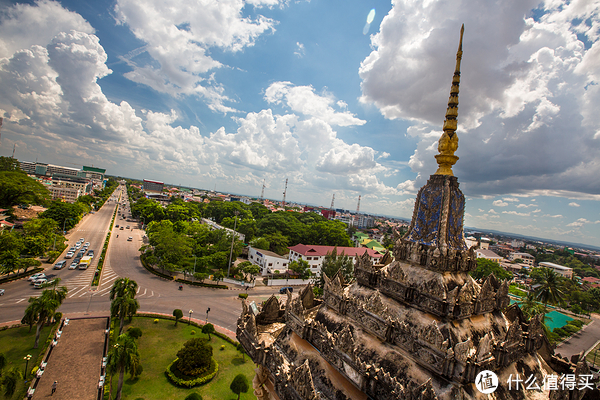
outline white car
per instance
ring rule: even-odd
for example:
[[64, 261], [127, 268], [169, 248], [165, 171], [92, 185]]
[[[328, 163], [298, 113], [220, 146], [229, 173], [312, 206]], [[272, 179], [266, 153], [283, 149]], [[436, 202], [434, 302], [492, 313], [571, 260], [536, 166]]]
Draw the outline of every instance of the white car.
[[73, 252], [73, 253], [77, 250], [76, 247], [74, 247], [74, 246], [70, 248], [69, 251], [69, 252]]
[[63, 261], [60, 261], [54, 265], [54, 269], [60, 270], [61, 269], [66, 265], [66, 261], [65, 260], [61, 260]]
[[69, 269], [70, 270], [72, 270], [77, 269], [78, 265], [78, 261], [74, 261], [70, 264]]
[[5, 289], [0, 289], [0, 296], [4, 295], [5, 291]]
[[47, 282], [47, 280], [44, 276], [44, 278], [39, 278], [31, 282], [34, 286], [39, 285], [37, 286], [38, 288], [40, 284]]
[[33, 281], [40, 278], [44, 278], [47, 276], [43, 273], [38, 273], [31, 275], [28, 279], [29, 281]]
[[90, 246], [90, 242], [85, 242], [84, 247], [87, 248]]
[[131, 237], [128, 237], [127, 241], [132, 241], [133, 239], [133, 237], [129, 236]]
[[65, 256], [66, 259], [69, 259], [73, 257], [74, 256], [74, 252], [68, 252]]
[[78, 249], [81, 247], [81, 243], [79, 242], [78, 241], [75, 245], [75, 248]]

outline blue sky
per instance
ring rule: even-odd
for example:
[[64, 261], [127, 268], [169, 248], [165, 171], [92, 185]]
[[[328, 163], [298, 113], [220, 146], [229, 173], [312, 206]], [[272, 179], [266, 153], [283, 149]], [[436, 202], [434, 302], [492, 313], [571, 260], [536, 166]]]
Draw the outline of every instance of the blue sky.
[[[92, 164], [106, 168], [108, 173], [258, 196], [264, 179], [266, 197], [280, 199], [288, 177], [288, 200], [328, 206], [335, 192], [335, 206], [354, 210], [361, 194], [361, 211], [410, 218], [416, 193], [436, 169], [435, 156], [448, 97], [461, 23], [465, 24], [459, 115], [459, 161], [453, 169], [468, 200], [465, 225], [595, 245], [600, 244], [600, 164], [597, 156], [600, 145], [600, 88], [600, 1], [440, 1], [372, 1], [184, 0], [41, 1], [19, 2], [0, 0], [0, 116], [4, 117], [0, 155], [10, 155], [15, 144], [17, 159], [68, 165]], [[375, 10], [371, 24], [365, 27], [370, 10]]]

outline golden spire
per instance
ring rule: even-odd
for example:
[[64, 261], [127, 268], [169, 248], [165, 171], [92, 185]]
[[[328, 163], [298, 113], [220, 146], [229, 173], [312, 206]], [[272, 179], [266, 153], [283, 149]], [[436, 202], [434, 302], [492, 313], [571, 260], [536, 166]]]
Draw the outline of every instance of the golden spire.
[[458, 98], [460, 78], [460, 65], [462, 57], [462, 44], [464, 29], [464, 23], [461, 28], [459, 45], [456, 57], [456, 65], [452, 83], [448, 105], [443, 126], [443, 134], [440, 139], [438, 145], [439, 154], [435, 156], [439, 166], [435, 174], [438, 175], [448, 175], [453, 176], [452, 167], [459, 158], [453, 154], [458, 149], [458, 138], [456, 134], [458, 110]]

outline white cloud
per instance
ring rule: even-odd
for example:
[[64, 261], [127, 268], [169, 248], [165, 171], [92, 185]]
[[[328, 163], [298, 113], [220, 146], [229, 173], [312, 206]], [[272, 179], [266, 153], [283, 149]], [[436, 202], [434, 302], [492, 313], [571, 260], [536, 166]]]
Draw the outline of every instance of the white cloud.
[[501, 200], [496, 200], [491, 203], [495, 206], [500, 207], [504, 207], [508, 206], [508, 203], [504, 202]]
[[519, 199], [517, 198], [512, 198], [508, 197], [510, 198], [506, 198], [502, 199], [505, 201], [512, 202], [519, 202]]
[[523, 208], [536, 207], [536, 204], [525, 204], [521, 203], [521, 204], [516, 205], [516, 208]]
[[580, 207], [580, 205], [578, 203], [572, 202], [568, 204], [570, 207]]
[[586, 224], [588, 224], [592, 223], [592, 222], [584, 218], [579, 218], [579, 219], [571, 223], [567, 224], [568, 227], [574, 227], [578, 228], [582, 227]]
[[488, 212], [491, 214], [498, 214], [494, 209], [490, 209]]
[[[204, 97], [213, 110], [224, 112], [235, 111], [223, 103], [230, 100], [223, 92], [223, 88], [206, 75], [211, 71], [222, 67], [221, 63], [211, 57], [209, 50], [214, 47], [231, 52], [236, 52], [253, 45], [258, 36], [273, 30], [276, 22], [259, 14], [254, 19], [242, 16], [242, 10], [245, 5], [243, 1], [233, 0], [214, 1], [210, 0], [199, 0], [195, 2], [182, 2], [174, 0], [149, 0], [140, 2], [135, 0], [118, 0], [114, 8], [117, 22], [128, 26], [136, 37], [146, 44], [141, 51], [148, 54], [154, 62], [150, 63], [135, 57], [124, 59], [134, 70], [124, 75], [130, 80], [147, 85], [158, 91], [176, 95], [195, 95]], [[257, 0], [252, 4], [274, 5], [273, 1], [261, 2]]]
[[302, 43], [298, 42], [296, 44], [296, 49], [294, 52], [294, 54], [300, 58], [304, 57], [305, 53], [305, 47]]
[[503, 214], [513, 215], [520, 216], [530, 216], [531, 213], [521, 213], [514, 211], [502, 211]]
[[336, 112], [332, 106], [336, 102], [332, 95], [325, 93], [322, 95], [316, 94], [312, 86], [295, 86], [290, 82], [274, 82], [265, 90], [265, 99], [270, 103], [279, 104], [283, 102], [294, 111], [301, 113], [306, 116], [315, 117], [320, 119], [331, 125], [347, 126], [358, 125], [362, 125], [367, 122], [356, 118], [350, 111]]
[[563, 215], [558, 214], [554, 215], [548, 214], [546, 214], [541, 217], [557, 218], [563, 218]]
[[[459, 161], [453, 168], [465, 193], [474, 196], [505, 194], [517, 195], [548, 191], [564, 196], [569, 192], [598, 197], [597, 189], [600, 185], [600, 166], [596, 156], [600, 148], [600, 116], [596, 111], [600, 96], [598, 57], [600, 46], [598, 31], [600, 4], [596, 1], [544, 2], [536, 12], [540, 19], [530, 18], [531, 10], [540, 4], [535, 0], [522, 1], [507, 7], [504, 3], [480, 1], [460, 5], [440, 0], [424, 2], [398, 0], [381, 24], [380, 32], [372, 36], [373, 52], [362, 62], [359, 72], [363, 81], [361, 102], [375, 104], [385, 117], [411, 120], [413, 124], [408, 133], [420, 140], [409, 165], [418, 174], [415, 185], [419, 187], [436, 167], [433, 155], [438, 152], [433, 142], [439, 137], [453, 69], [460, 22], [465, 21], [459, 113]], [[592, 46], [586, 48], [575, 34], [583, 34]]]

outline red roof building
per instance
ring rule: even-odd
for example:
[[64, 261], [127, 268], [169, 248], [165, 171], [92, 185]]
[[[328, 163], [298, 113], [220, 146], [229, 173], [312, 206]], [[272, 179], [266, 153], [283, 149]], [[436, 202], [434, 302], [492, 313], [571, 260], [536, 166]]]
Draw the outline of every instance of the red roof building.
[[289, 255], [290, 262], [298, 260], [303, 260], [307, 261], [313, 274], [320, 275], [323, 261], [326, 255], [332, 253], [334, 249], [337, 249], [337, 255], [341, 255], [342, 253], [352, 259], [353, 263], [356, 261], [356, 257], [363, 255], [366, 251], [369, 255], [372, 263], [374, 263], [383, 256], [383, 255], [372, 249], [357, 247], [340, 247], [332, 246], [310, 245], [299, 244], [288, 248], [290, 250]]

